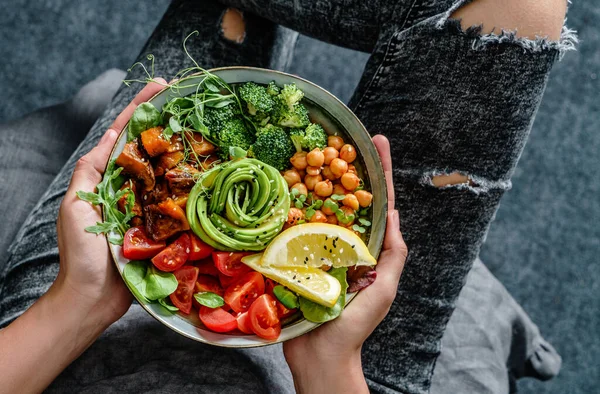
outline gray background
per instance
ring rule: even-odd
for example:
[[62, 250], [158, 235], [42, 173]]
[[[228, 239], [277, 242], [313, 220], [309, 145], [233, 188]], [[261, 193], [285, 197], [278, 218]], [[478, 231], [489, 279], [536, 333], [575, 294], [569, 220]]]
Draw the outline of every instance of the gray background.
[[[597, 393], [600, 380], [600, 263], [600, 158], [600, 101], [598, 95], [600, 84], [600, 6], [590, 2], [577, 2], [571, 6], [568, 24], [579, 31], [581, 41], [578, 53], [569, 53], [553, 72], [529, 141], [513, 180], [513, 189], [505, 196], [481, 253], [482, 259], [520, 303], [563, 357], [563, 367], [559, 376], [546, 384], [527, 379], [519, 382], [519, 390], [528, 393]], [[56, 0], [36, 1], [14, 0], [4, 1], [0, 19], [0, 89], [3, 93], [0, 109], [0, 122], [8, 121], [33, 110], [69, 99], [83, 84], [112, 67], [128, 68], [168, 5], [168, 0], [123, 1], [107, 0], [101, 2]], [[289, 71], [311, 79], [347, 102], [358, 80], [367, 55], [332, 47], [302, 36], [297, 47], [297, 55]]]

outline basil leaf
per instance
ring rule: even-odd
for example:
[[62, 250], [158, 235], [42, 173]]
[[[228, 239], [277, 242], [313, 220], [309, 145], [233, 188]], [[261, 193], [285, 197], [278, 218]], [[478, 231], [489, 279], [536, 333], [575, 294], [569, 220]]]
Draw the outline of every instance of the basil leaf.
[[144, 279], [148, 269], [148, 263], [141, 261], [131, 261], [125, 265], [123, 272], [123, 279], [130, 290], [140, 302], [150, 303], [150, 300], [145, 296], [146, 292], [146, 283]]
[[276, 297], [286, 308], [293, 309], [298, 308], [299, 306], [298, 296], [294, 293], [283, 286], [278, 285], [273, 288], [273, 292]]
[[156, 300], [167, 297], [177, 289], [178, 282], [174, 274], [160, 271], [150, 264], [144, 280], [146, 282], [145, 295], [149, 300]]
[[202, 292], [194, 294], [195, 300], [200, 304], [207, 307], [212, 308], [218, 308], [224, 305], [224, 299], [216, 293], [208, 292]]
[[129, 122], [128, 133], [128, 141], [131, 141], [138, 137], [142, 132], [153, 127], [160, 125], [161, 121], [161, 113], [151, 103], [145, 102], [139, 105], [135, 110]]
[[340, 315], [345, 305], [346, 293], [348, 286], [346, 279], [347, 266], [340, 268], [333, 268], [328, 273], [336, 278], [341, 283], [341, 293], [335, 305], [331, 308], [323, 306], [301, 297], [299, 299], [299, 303], [300, 309], [307, 320], [318, 323], [326, 322], [334, 319]]
[[172, 305], [166, 301], [166, 297], [164, 298], [158, 299], [158, 303], [166, 309], [171, 312], [175, 312], [179, 311], [179, 308], [178, 308], [173, 305]]

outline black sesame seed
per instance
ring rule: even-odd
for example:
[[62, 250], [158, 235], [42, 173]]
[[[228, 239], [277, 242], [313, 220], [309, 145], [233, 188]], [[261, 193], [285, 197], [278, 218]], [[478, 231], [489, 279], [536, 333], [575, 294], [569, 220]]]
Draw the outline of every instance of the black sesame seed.
[[324, 244], [324, 249], [327, 250], [326, 244], [325, 246]]
[[321, 257], [321, 261], [324, 261], [326, 259], [322, 258]]
[[332, 253], [332, 249], [329, 249], [329, 253]]
[[350, 246], [354, 249], [355, 247], [355, 245]]
[[310, 276], [307, 276], [306, 279], [309, 280], [310, 278]]

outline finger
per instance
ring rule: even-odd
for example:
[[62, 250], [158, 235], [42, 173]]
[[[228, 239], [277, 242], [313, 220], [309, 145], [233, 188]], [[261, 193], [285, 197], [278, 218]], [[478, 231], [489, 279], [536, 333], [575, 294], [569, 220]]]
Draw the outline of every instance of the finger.
[[393, 211], [395, 207], [395, 196], [393, 182], [393, 171], [392, 160], [390, 152], [390, 147], [389, 140], [385, 136], [381, 135], [377, 135], [373, 137], [373, 142], [380, 156], [386, 180], [388, 199], [388, 212]]
[[100, 182], [111, 152], [118, 136], [118, 132], [110, 128], [100, 140], [97, 146], [93, 148], [90, 152], [80, 158], [75, 167], [69, 189], [73, 193], [80, 190], [90, 192], [94, 191], [96, 185]]
[[378, 264], [376, 267], [378, 277], [384, 278], [385, 281], [397, 285], [404, 267], [408, 252], [407, 248], [400, 231], [399, 215], [397, 209], [388, 213], [387, 225], [386, 230], [386, 234], [384, 239], [383, 250], [379, 257]]
[[120, 132], [125, 126], [131, 117], [134, 111], [138, 105], [149, 100], [156, 94], [162, 90], [167, 84], [165, 80], [161, 78], [155, 78], [156, 82], [152, 82], [147, 84], [136, 96], [132, 101], [125, 109], [116, 119], [110, 127], [111, 128]]

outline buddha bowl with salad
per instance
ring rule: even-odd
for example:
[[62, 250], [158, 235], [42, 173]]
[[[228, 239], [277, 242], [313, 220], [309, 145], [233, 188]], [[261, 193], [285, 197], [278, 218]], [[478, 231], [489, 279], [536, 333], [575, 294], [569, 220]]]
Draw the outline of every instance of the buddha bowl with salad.
[[384, 176], [379, 158], [366, 130], [351, 111], [327, 91], [309, 82], [283, 72], [245, 67], [231, 67], [183, 75], [148, 102], [139, 105], [115, 145], [103, 179], [95, 193], [78, 192], [79, 198], [103, 207], [103, 221], [85, 231], [105, 234], [121, 276], [139, 303], [155, 318], [181, 334], [206, 343], [231, 347], [259, 346], [291, 339], [339, 316], [356, 292], [377, 280], [374, 268], [383, 240], [387, 204]]

